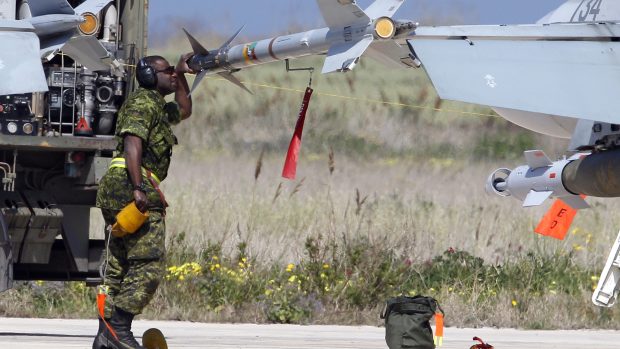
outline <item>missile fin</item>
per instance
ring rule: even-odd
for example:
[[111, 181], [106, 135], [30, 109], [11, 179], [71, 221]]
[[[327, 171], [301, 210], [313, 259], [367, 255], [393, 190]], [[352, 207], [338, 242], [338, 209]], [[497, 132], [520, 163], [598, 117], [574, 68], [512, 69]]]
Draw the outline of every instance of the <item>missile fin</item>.
[[563, 201], [572, 208], [576, 210], [590, 208], [590, 205], [580, 196], [574, 195], [572, 196], [562, 197], [561, 200]]
[[244, 28], [245, 27], [245, 23], [235, 34], [220, 47], [220, 50], [226, 48], [230, 47], [229, 46], [237, 37]]
[[405, 0], [377, 0], [372, 4], [365, 10], [366, 14], [372, 19], [383, 17], [392, 17], [399, 8], [404, 4]]
[[356, 42], [348, 42], [332, 45], [329, 50], [325, 59], [322, 73], [325, 74], [337, 71], [345, 72], [351, 70], [355, 65], [360, 56], [362, 56], [369, 46], [373, 41], [373, 36], [367, 36]]
[[537, 206], [541, 205], [544, 201], [550, 197], [553, 192], [554, 191], [540, 191], [542, 192], [531, 190], [524, 200], [523, 207], [530, 207]]
[[371, 22], [371, 18], [352, 0], [317, 0], [317, 3], [324, 19], [328, 27], [333, 28], [339, 28], [341, 31], [344, 27], [356, 24], [366, 24]]
[[28, 6], [29, 6], [32, 17], [36, 17], [41, 16], [52, 14], [61, 14], [74, 15], [75, 11], [67, 1], [68, 0], [35, 0], [33, 1], [28, 1]]
[[194, 54], [207, 55], [209, 54], [209, 51], [202, 46], [191, 34], [189, 34], [187, 30], [183, 28], [183, 30], [188, 38], [192, 47]]
[[218, 75], [228, 80], [229, 81], [245, 90], [247, 92], [253, 95], [253, 92], [248, 89], [244, 84], [229, 72], [222, 72], [218, 74]]
[[203, 79], [207, 74], [207, 72], [206, 70], [197, 74], [197, 75], [194, 80], [192, 87], [188, 96], [191, 96], [194, 91], [198, 86]]
[[76, 14], [80, 14], [80, 15], [87, 12], [92, 13], [96, 15], [98, 13], [106, 6], [112, 1], [110, 0], [87, 0], [81, 4], [77, 7], [75, 9]]
[[96, 71], [109, 70], [112, 62], [112, 58], [109, 52], [102, 45], [96, 37], [92, 36], [77, 36], [70, 39], [62, 48], [63, 53], [78, 61], [87, 68], [92, 71]]
[[553, 163], [543, 151], [539, 150], [533, 150], [529, 151], [525, 151], [524, 154], [528, 165], [531, 169], [535, 169], [543, 167], [548, 167], [553, 165]]
[[389, 68], [397, 69], [402, 68], [411, 68], [411, 65], [403, 63], [410, 58], [410, 51], [393, 40], [388, 41], [375, 41], [372, 43], [367, 51], [367, 55], [377, 62], [381, 63]]

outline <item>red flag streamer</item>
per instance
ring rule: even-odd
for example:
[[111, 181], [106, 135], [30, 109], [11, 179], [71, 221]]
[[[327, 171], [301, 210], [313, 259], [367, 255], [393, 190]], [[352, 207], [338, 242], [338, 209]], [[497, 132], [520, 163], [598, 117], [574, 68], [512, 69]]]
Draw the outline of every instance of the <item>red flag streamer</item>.
[[290, 143], [282, 174], [282, 177], [293, 180], [295, 179], [299, 152], [301, 147], [301, 142], [304, 124], [306, 115], [313, 89], [309, 87], [306, 90], [299, 114], [294, 134]]

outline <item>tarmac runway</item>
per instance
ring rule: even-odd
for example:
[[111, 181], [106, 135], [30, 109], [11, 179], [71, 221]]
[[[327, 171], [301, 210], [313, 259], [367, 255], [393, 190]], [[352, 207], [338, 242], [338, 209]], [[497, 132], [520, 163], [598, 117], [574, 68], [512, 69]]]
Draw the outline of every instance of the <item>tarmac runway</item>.
[[[215, 348], [222, 349], [237, 348], [268, 349], [285, 348], [306, 349], [315, 348], [330, 349], [353, 348], [387, 348], [384, 339], [384, 329], [373, 327], [315, 326], [231, 324], [210, 324], [179, 322], [163, 322], [137, 321], [134, 326], [134, 332], [139, 335], [149, 328], [154, 327], [161, 329], [167, 337], [170, 349], [183, 348]], [[498, 349], [546, 349], [550, 348], [575, 349], [592, 348], [603, 349], [620, 348], [620, 331], [522, 331], [510, 329], [466, 329], [446, 328], [443, 349], [467, 349], [474, 343], [471, 339], [475, 336], [481, 337]], [[0, 347], [14, 349], [51, 348], [91, 348], [92, 340], [97, 328], [97, 320], [63, 320], [0, 318]]]

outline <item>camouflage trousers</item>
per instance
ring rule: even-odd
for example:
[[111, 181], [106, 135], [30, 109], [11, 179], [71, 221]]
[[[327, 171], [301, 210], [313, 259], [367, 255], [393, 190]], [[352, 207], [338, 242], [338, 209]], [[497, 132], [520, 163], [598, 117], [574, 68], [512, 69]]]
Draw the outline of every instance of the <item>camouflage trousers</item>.
[[[149, 217], [147, 221], [136, 233], [127, 235], [121, 238], [110, 236], [109, 248], [106, 250], [103, 263], [104, 277], [104, 284], [108, 289], [108, 298], [106, 302], [105, 313], [106, 319], [111, 316], [113, 307], [117, 307], [135, 315], [140, 314], [151, 300], [165, 274], [165, 222], [161, 211], [149, 211]], [[102, 209], [106, 227], [114, 223], [116, 215], [119, 211]]]

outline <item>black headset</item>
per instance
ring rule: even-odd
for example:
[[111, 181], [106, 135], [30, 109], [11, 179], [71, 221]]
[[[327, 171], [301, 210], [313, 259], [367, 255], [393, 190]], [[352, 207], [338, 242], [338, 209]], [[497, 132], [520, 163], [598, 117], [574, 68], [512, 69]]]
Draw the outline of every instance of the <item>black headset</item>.
[[145, 58], [141, 58], [137, 65], [136, 74], [136, 78], [140, 86], [147, 89], [154, 89], [157, 85], [158, 81], [157, 74], [154, 68], [147, 64]]

